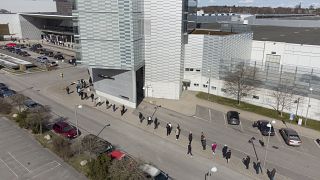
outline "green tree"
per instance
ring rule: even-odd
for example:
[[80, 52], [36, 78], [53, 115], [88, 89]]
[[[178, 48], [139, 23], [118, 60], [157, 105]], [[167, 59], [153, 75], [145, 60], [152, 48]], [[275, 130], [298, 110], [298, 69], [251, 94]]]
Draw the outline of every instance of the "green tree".
[[139, 165], [136, 161], [130, 158], [126, 158], [119, 161], [117, 160], [113, 161], [111, 166], [109, 168], [109, 173], [110, 171], [108, 178], [110, 180], [136, 180], [145, 179], [143, 178], [143, 174], [141, 171], [138, 167]]
[[68, 160], [71, 156], [72, 158], [73, 152], [71, 147], [71, 143], [67, 140], [59, 136], [57, 136], [53, 138], [52, 142], [54, 151], [61, 157], [65, 160]]
[[9, 114], [11, 112], [12, 106], [12, 105], [8, 103], [2, 98], [0, 98], [0, 114]]
[[43, 125], [45, 125], [47, 121], [51, 118], [51, 114], [50, 113], [51, 111], [49, 107], [47, 106], [37, 106], [39, 107], [32, 108], [30, 111], [30, 112], [27, 117], [26, 121], [28, 124], [28, 126], [31, 130], [32, 128], [33, 133], [38, 133], [42, 134], [43, 130]]
[[88, 177], [93, 180], [103, 180], [107, 179], [109, 171], [110, 170], [108, 170], [111, 164], [111, 159], [107, 156], [104, 154], [100, 155], [99, 155], [96, 160], [93, 160], [88, 163], [88, 167], [89, 171], [88, 173]]

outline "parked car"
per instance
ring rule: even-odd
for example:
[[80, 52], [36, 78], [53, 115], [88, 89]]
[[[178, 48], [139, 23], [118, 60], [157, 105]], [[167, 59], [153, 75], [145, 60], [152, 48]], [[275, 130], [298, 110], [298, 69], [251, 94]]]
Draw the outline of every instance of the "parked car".
[[6, 90], [1, 90], [0, 93], [0, 97], [10, 97], [14, 95], [15, 93], [16, 95], [15, 91], [8, 89]]
[[0, 83], [0, 88], [7, 87], [6, 84], [2, 83]]
[[239, 125], [240, 123], [240, 119], [239, 114], [241, 114], [236, 111], [228, 111], [226, 117], [227, 115], [227, 120], [228, 124], [235, 125]]
[[70, 60], [69, 59], [68, 63], [74, 65], [76, 62], [76, 58], [72, 56]]
[[319, 138], [315, 140], [316, 142], [316, 144], [317, 142], [319, 146], [320, 144], [320, 139]]
[[39, 56], [38, 58], [37, 56], [37, 61], [41, 63], [47, 63], [48, 62], [48, 58], [45, 56]]
[[303, 143], [302, 142], [298, 134], [295, 130], [288, 128], [281, 128], [279, 131], [283, 138], [286, 143], [287, 144], [293, 146], [299, 146]]
[[110, 157], [111, 157], [111, 159], [121, 160], [127, 155], [125, 153], [119, 150], [114, 150], [111, 152], [106, 154]]
[[48, 66], [51, 67], [55, 67], [59, 65], [54, 61], [50, 61], [52, 62], [48, 62]]
[[41, 106], [40, 104], [36, 102], [31, 99], [28, 99], [24, 101], [24, 105], [28, 108], [35, 108]]
[[14, 50], [15, 48], [14, 53], [19, 54], [22, 50], [19, 48], [15, 47]]
[[157, 180], [170, 180], [173, 179], [169, 177], [168, 174], [165, 173], [159, 169], [149, 164], [144, 164], [139, 167], [139, 168], [143, 171], [145, 175], [148, 179]]
[[54, 55], [53, 51], [45, 50], [44, 54], [49, 57], [53, 57]]
[[17, 47], [19, 48], [22, 49], [26, 48], [25, 44], [17, 44], [16, 48]]
[[18, 54], [21, 56], [26, 57], [26, 56], [30, 56], [30, 54], [28, 52], [24, 51], [20, 51]]
[[6, 50], [13, 53], [15, 52], [15, 48], [13, 47], [7, 47]]
[[62, 121], [58, 121], [60, 122], [56, 122], [53, 126], [53, 128], [54, 132], [55, 132], [62, 135], [63, 136], [67, 138], [73, 138], [77, 137], [77, 129], [74, 127], [70, 125], [66, 122]]
[[41, 48], [42, 48], [42, 45], [38, 43], [36, 44], [34, 44], [30, 47]]
[[[97, 156], [101, 154], [108, 153], [110, 153], [115, 149], [113, 145], [109, 142], [97, 136], [92, 134], [85, 135], [81, 142], [83, 147], [85, 147], [88, 149], [85, 149], [90, 151], [90, 147], [91, 148], [91, 152]], [[89, 148], [88, 146], [89, 144]]]
[[[270, 132], [270, 136], [274, 136], [275, 134], [275, 133], [274, 129], [272, 125], [269, 121], [265, 120], [257, 120], [259, 121], [255, 121], [253, 124], [253, 127], [257, 127], [260, 131], [262, 135], [267, 136], [269, 135], [269, 131]], [[271, 126], [271, 128], [270, 128], [266, 125], [270, 124]]]
[[9, 47], [16, 47], [18, 45], [15, 43], [8, 43], [4, 46]]
[[60, 60], [64, 59], [64, 56], [61, 54], [57, 54], [53, 56], [55, 59]]

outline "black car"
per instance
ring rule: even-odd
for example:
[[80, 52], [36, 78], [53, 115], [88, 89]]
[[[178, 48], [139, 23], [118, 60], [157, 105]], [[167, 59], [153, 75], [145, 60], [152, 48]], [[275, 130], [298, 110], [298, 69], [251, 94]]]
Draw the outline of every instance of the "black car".
[[81, 143], [85, 150], [88, 150], [90, 153], [90, 151], [97, 156], [101, 154], [113, 152], [112, 151], [115, 149], [113, 145], [109, 142], [97, 136], [92, 134], [88, 134], [82, 139]]
[[40, 104], [36, 102], [31, 99], [26, 99], [28, 100], [25, 100], [23, 104], [28, 108], [34, 108], [42, 106]]
[[[254, 121], [253, 127], [257, 127], [260, 131], [262, 135], [267, 136], [269, 135], [269, 131], [270, 132], [270, 136], [274, 136], [275, 134], [275, 133], [274, 129], [272, 125], [269, 121], [265, 120], [259, 120], [255, 122]], [[270, 127], [267, 126], [269, 123], [271, 126], [271, 130]]]
[[319, 139], [314, 140], [318, 143], [319, 146], [320, 144], [320, 139]]
[[21, 56], [26, 57], [26, 56], [30, 56], [30, 54], [28, 52], [24, 51], [20, 51], [18, 54]]
[[0, 88], [7, 87], [6, 84], [2, 83], [0, 83]]
[[61, 54], [57, 54], [53, 56], [55, 59], [60, 60], [64, 59], [64, 56]]
[[51, 51], [47, 50], [44, 52], [44, 56], [45, 55], [49, 57], [53, 57], [54, 55], [55, 54]]
[[240, 119], [239, 114], [241, 114], [236, 111], [230, 111], [228, 112], [227, 113], [227, 120], [228, 124], [235, 125], [239, 125], [240, 123]]
[[8, 89], [6, 90], [1, 90], [0, 93], [0, 97], [10, 97], [14, 95], [15, 93], [16, 95], [15, 91]]

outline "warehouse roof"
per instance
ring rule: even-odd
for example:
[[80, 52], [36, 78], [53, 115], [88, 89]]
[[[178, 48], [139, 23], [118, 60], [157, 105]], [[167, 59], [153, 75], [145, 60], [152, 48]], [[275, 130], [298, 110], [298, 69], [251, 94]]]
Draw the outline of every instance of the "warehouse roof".
[[320, 27], [318, 28], [308, 28], [290, 27], [268, 26], [252, 26], [251, 29], [253, 32], [253, 40], [269, 41], [284, 42], [288, 43], [303, 44], [316, 45], [320, 45]]

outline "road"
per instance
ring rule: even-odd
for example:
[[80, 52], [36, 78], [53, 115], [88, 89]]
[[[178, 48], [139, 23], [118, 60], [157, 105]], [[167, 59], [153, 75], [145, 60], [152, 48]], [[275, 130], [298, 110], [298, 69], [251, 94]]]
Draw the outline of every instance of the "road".
[[[251, 179], [219, 164], [216, 164], [210, 160], [201, 156], [196, 155], [192, 157], [186, 155], [186, 149], [168, 141], [163, 138], [154, 135], [111, 116], [98, 110], [87, 107], [78, 112], [78, 118], [80, 127], [84, 130], [95, 134], [107, 123], [111, 123], [111, 126], [100, 134], [102, 137], [126, 150], [130, 154], [147, 162], [151, 162], [159, 167], [177, 179], [191, 180], [198, 179], [204, 179], [204, 175], [207, 170], [214, 166], [218, 167], [218, 172], [214, 175], [216, 179], [226, 180], [233, 179]], [[46, 90], [49, 86], [59, 85], [59, 78], [58, 74], [63, 70], [59, 71], [35, 74], [31, 74], [23, 76], [16, 76], [5, 74], [0, 74], [0, 80], [19, 92], [19, 91], [29, 97], [44, 105], [49, 105], [52, 109], [54, 113], [60, 116], [69, 118], [69, 120], [74, 122], [74, 115], [73, 106], [67, 105], [69, 103], [63, 102], [59, 102], [57, 98], [52, 94], [48, 94]], [[74, 68], [70, 68], [70, 71], [64, 69], [65, 78], [64, 81], [68, 81], [67, 78], [72, 79], [75, 77], [79, 78], [79, 74], [83, 73], [83, 70], [71, 70]]]

